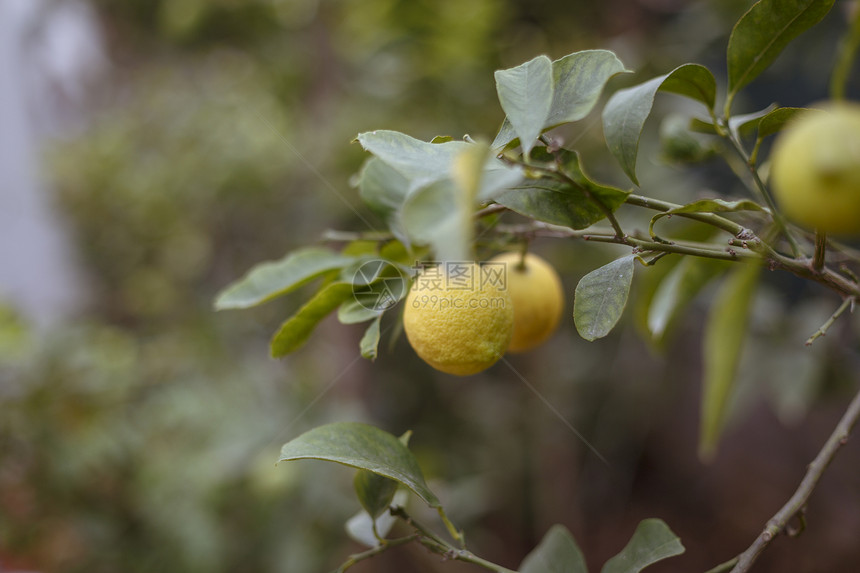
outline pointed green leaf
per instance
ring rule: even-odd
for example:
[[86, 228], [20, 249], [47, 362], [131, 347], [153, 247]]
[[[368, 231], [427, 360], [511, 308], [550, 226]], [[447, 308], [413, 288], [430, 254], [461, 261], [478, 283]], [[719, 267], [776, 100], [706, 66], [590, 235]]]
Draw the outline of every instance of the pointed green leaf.
[[335, 282], [325, 286], [319, 291], [291, 317], [283, 323], [272, 339], [270, 345], [270, 350], [272, 357], [277, 358], [282, 357], [296, 350], [304, 344], [318, 323], [345, 301], [351, 298], [353, 293], [353, 285], [340, 282]]
[[683, 258], [665, 277], [660, 283], [652, 299], [648, 310], [647, 323], [648, 329], [655, 340], [661, 340], [674, 320], [679, 316], [681, 312], [707, 284], [726, 270], [731, 263], [711, 259], [689, 256]]
[[761, 140], [782, 130], [787, 123], [796, 119], [803, 114], [812, 111], [817, 111], [807, 108], [782, 107], [774, 109], [765, 115], [758, 123], [758, 130], [757, 139]]
[[669, 73], [633, 87], [620, 90], [609, 99], [603, 111], [604, 134], [608, 148], [620, 163], [622, 168], [631, 180], [638, 185], [635, 169], [640, 137], [645, 122], [651, 112], [655, 95], [659, 91], [675, 93], [700, 101], [710, 108], [714, 105], [716, 90], [716, 82], [710, 71], [703, 66], [696, 64], [685, 64]]
[[360, 351], [362, 356], [373, 361], [377, 356], [378, 352], [377, 350], [380, 337], [380, 331], [381, 315], [379, 315], [367, 328], [360, 342]]
[[685, 550], [679, 539], [662, 520], [653, 518], [644, 520], [639, 524], [630, 541], [620, 553], [609, 560], [602, 569], [600, 573], [637, 573], [648, 566], [666, 558], [682, 554]]
[[[553, 99], [549, 114], [544, 123], [542, 131], [567, 123], [577, 121], [587, 116], [596, 104], [605, 85], [613, 76], [627, 71], [614, 53], [606, 50], [587, 50], [570, 54], [551, 63], [554, 83]], [[507, 117], [492, 145], [493, 150], [504, 147], [516, 140], [518, 136]]]
[[604, 337], [612, 330], [620, 318], [626, 305], [633, 275], [634, 265], [634, 257], [630, 255], [618, 259], [589, 273], [581, 279], [575, 290], [574, 309], [574, 319], [577, 330], [584, 339], [591, 341]]
[[519, 568], [519, 573], [587, 573], [587, 569], [583, 555], [570, 532], [562, 525], [553, 525], [536, 548], [526, 556]]
[[754, 79], [771, 64], [788, 44], [799, 35], [823, 19], [834, 4], [834, 0], [761, 0], [752, 6], [739, 20], [733, 28], [728, 44], [727, 56], [728, 74], [728, 96], [730, 102], [736, 93]]
[[283, 445], [280, 461], [287, 461], [301, 459], [316, 459], [334, 462], [360, 469], [364, 469], [399, 482], [412, 491], [433, 508], [441, 507], [439, 500], [429, 489], [416, 459], [407, 447], [395, 436], [371, 425], [354, 422], [340, 422], [314, 428]]
[[708, 317], [703, 339], [703, 354], [704, 368], [701, 410], [700, 454], [705, 460], [713, 455], [725, 422], [745, 339], [750, 306], [760, 277], [760, 266], [752, 264], [745, 264], [733, 270], [717, 294]]
[[496, 87], [500, 103], [520, 142], [525, 156], [530, 151], [548, 119], [553, 100], [553, 74], [552, 63], [546, 55], [541, 55], [516, 67], [495, 72]]
[[216, 310], [249, 308], [290, 292], [324, 273], [340, 268], [355, 259], [320, 247], [309, 247], [291, 253], [280, 261], [263, 263], [256, 266], [243, 278], [229, 286], [218, 295], [215, 304]]

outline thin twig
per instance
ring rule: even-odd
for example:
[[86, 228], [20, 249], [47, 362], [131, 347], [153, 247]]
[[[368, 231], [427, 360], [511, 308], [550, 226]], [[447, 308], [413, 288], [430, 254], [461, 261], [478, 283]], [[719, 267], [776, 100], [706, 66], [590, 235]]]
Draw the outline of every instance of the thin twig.
[[387, 540], [379, 545], [363, 552], [350, 555], [348, 559], [334, 572], [337, 573], [343, 573], [352, 566], [364, 560], [369, 559], [378, 555], [390, 548], [408, 543], [414, 541], [418, 538], [418, 534], [413, 534], [405, 537]]
[[810, 346], [818, 338], [825, 335], [829, 329], [834, 323], [848, 308], [852, 307], [855, 301], [855, 297], [846, 297], [844, 301], [825, 323], [814, 333], [806, 340], [805, 345]]
[[756, 559], [779, 533], [785, 531], [789, 522], [802, 511], [822, 475], [842, 445], [846, 443], [851, 432], [860, 417], [860, 390], [849, 405], [845, 413], [828, 439], [808, 468], [806, 473], [798, 488], [785, 505], [770, 519], [762, 532], [748, 549], [739, 555], [732, 573], [743, 573], [749, 571]]

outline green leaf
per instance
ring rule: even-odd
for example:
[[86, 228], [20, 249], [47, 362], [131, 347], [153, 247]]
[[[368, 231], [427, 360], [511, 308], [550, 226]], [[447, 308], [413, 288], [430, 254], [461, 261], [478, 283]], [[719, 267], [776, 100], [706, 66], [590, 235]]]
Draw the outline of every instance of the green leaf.
[[[390, 512], [384, 512], [374, 520], [363, 508], [346, 522], [346, 531], [350, 538], [368, 547], [376, 547], [380, 545], [380, 541], [377, 535], [382, 538], [386, 537], [397, 520]], [[408, 500], [409, 493], [406, 489], [398, 488], [390, 505], [397, 506], [403, 506]]]
[[417, 460], [407, 447], [395, 436], [371, 425], [354, 422], [340, 422], [317, 427], [301, 435], [284, 445], [281, 451], [280, 462], [301, 459], [316, 459], [334, 462], [375, 473], [401, 483], [432, 507], [437, 508], [441, 506], [439, 500], [427, 486]]
[[594, 202], [590, 200], [581, 188], [570, 185], [565, 185], [553, 180], [542, 179], [527, 186], [508, 190], [496, 195], [495, 201], [516, 212], [534, 219], [552, 224], [565, 226], [575, 229], [584, 229], [605, 217], [604, 213]]
[[575, 183], [589, 192], [594, 199], [598, 200], [606, 207], [613, 212], [625, 202], [631, 191], [627, 191], [617, 188], [596, 183], [587, 176], [582, 168], [580, 156], [578, 152], [567, 150], [559, 150], [559, 156], [561, 171], [575, 182]]
[[430, 245], [438, 261], [470, 260], [471, 238], [473, 232], [472, 217], [473, 208], [466, 206], [459, 196], [457, 188], [451, 180], [444, 180], [417, 191], [405, 202], [399, 216], [400, 223], [412, 242], [421, 245]]
[[296, 350], [304, 344], [318, 323], [345, 301], [352, 297], [354, 285], [341, 282], [334, 282], [325, 286], [319, 291], [291, 317], [284, 322], [271, 340], [270, 349], [272, 357], [277, 358], [282, 357]]
[[361, 199], [372, 208], [383, 214], [389, 214], [398, 209], [405, 199], [409, 186], [409, 181], [399, 172], [377, 157], [373, 157], [366, 161], [359, 174], [358, 186]]
[[[375, 520], [388, 509], [392, 502], [398, 487], [398, 482], [368, 470], [361, 469], [356, 472], [354, 479], [354, 488], [360, 503], [365, 511]], [[402, 435], [399, 439], [404, 446], [408, 446], [408, 442], [411, 436], [411, 430]]]
[[569, 531], [563, 525], [553, 525], [536, 548], [526, 556], [519, 568], [519, 573], [587, 573], [587, 568], [581, 551]]
[[757, 125], [758, 129], [757, 138], [760, 141], [769, 136], [777, 133], [783, 129], [786, 124], [796, 119], [804, 113], [818, 111], [807, 108], [782, 107], [774, 109], [761, 118]]
[[620, 318], [626, 305], [633, 275], [634, 265], [634, 257], [630, 255], [618, 259], [589, 273], [581, 279], [575, 290], [574, 309], [574, 319], [577, 330], [584, 339], [591, 341], [604, 337], [612, 330]]
[[621, 552], [609, 560], [602, 569], [600, 573], [637, 573], [648, 566], [666, 558], [682, 554], [685, 550], [679, 539], [662, 520], [653, 518], [641, 521], [634, 533], [630, 541]]
[[678, 207], [660, 213], [652, 217], [649, 227], [649, 232], [654, 236], [653, 227], [662, 218], [676, 214], [697, 213], [707, 213], [728, 212], [751, 211], [768, 212], [768, 210], [752, 200], [744, 199], [733, 201], [728, 201], [721, 199], [703, 199]]
[[757, 128], [761, 119], [773, 111], [777, 108], [775, 104], [771, 104], [764, 109], [745, 114], [735, 115], [729, 118], [727, 123], [730, 130], [735, 137], [739, 139], [753, 134]]
[[363, 357], [374, 361], [378, 354], [377, 349], [380, 337], [380, 331], [381, 315], [379, 315], [367, 328], [360, 342], [360, 352]]
[[547, 153], [543, 147], [533, 149], [532, 158], [547, 163], [551, 162], [575, 184], [571, 184], [548, 178], [528, 182], [523, 186], [503, 191], [494, 197], [495, 201], [520, 214], [548, 223], [570, 227], [574, 229], [584, 229], [604, 218], [606, 212], [595, 202], [598, 201], [612, 213], [626, 201], [630, 192], [593, 182], [582, 170], [578, 153], [560, 149], [557, 156]]
[[727, 56], [728, 74], [728, 105], [737, 92], [753, 80], [770, 65], [790, 42], [809, 28], [821, 21], [834, 4], [834, 0], [761, 0], [752, 6], [740, 19], [733, 28], [728, 44]]
[[288, 293], [319, 276], [328, 272], [342, 267], [355, 259], [320, 247], [309, 247], [291, 253], [280, 261], [263, 263], [256, 266], [244, 277], [221, 292], [216, 299], [215, 306], [216, 310], [249, 308]]
[[375, 473], [365, 470], [359, 470], [356, 474], [354, 480], [354, 487], [359, 501], [363, 508], [371, 517], [375, 519], [380, 515], [387, 510], [393, 498], [398, 486], [398, 482]]
[[[456, 157], [463, 152], [473, 148], [475, 144], [462, 141], [446, 141], [439, 143], [424, 142], [399, 132], [383, 130], [359, 134], [356, 139], [364, 148], [397, 172], [407, 181], [406, 196], [410, 195], [417, 190], [452, 177], [453, 164]], [[486, 161], [481, 188], [478, 194], [479, 198], [487, 197], [497, 189], [516, 184], [522, 178], [521, 169], [510, 167], [491, 155]], [[373, 198], [383, 201], [382, 192], [378, 192]], [[384, 196], [390, 200], [397, 195], [392, 192]], [[392, 184], [396, 178], [390, 177], [387, 184]]]
[[701, 425], [699, 449], [701, 458], [707, 459], [713, 455], [725, 422], [745, 339], [750, 306], [757, 287], [761, 268], [753, 264], [745, 264], [733, 270], [717, 294], [708, 317], [703, 339], [703, 352], [704, 370], [701, 412]]
[[651, 112], [655, 95], [659, 91], [675, 93], [697, 100], [712, 109], [715, 101], [716, 85], [714, 77], [708, 69], [698, 64], [685, 64], [668, 73], [633, 87], [620, 90], [609, 99], [603, 111], [604, 134], [608, 148], [620, 163], [623, 170], [634, 183], [639, 184], [635, 172], [639, 142], [644, 124]]
[[[567, 123], [577, 121], [588, 115], [597, 102], [608, 80], [619, 73], [627, 72], [621, 62], [613, 52], [605, 50], [587, 50], [570, 54], [552, 63], [554, 86], [553, 99], [549, 114], [544, 123], [542, 131]], [[491, 147], [495, 150], [506, 146], [517, 140], [517, 135], [510, 121], [506, 118]]]
[[668, 328], [681, 312], [709, 282], [727, 269], [729, 262], [689, 256], [683, 258], [665, 277], [660, 283], [652, 299], [648, 310], [647, 325], [652, 337], [656, 340], [661, 340], [666, 333]]
[[[342, 324], [356, 324], [369, 321], [379, 316], [384, 311], [374, 308], [374, 305], [365, 304], [361, 298], [357, 296], [345, 301], [339, 306], [337, 313], [338, 321]], [[371, 296], [379, 296], [375, 293], [371, 292]], [[357, 295], [362, 291], [356, 291], [355, 294]]]
[[357, 141], [367, 150], [401, 174], [409, 183], [408, 192], [449, 177], [452, 161], [457, 154], [472, 145], [463, 141], [451, 141], [440, 143], [427, 143], [398, 132], [386, 130], [362, 133], [357, 136]]
[[541, 55], [516, 67], [495, 72], [496, 87], [500, 103], [507, 117], [519, 139], [525, 156], [530, 151], [548, 119], [553, 100], [553, 64], [547, 56]]

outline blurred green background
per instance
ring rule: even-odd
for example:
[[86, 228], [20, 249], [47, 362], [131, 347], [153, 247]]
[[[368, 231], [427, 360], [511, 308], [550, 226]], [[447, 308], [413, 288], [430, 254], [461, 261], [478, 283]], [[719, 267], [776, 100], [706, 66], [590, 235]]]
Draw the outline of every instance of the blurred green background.
[[[384, 341], [375, 364], [358, 358], [359, 329], [326, 320], [303, 349], [280, 362], [267, 358], [268, 337], [302, 300], [302, 291], [252, 311], [213, 313], [214, 294], [255, 264], [317, 241], [328, 228], [362, 231], [375, 222], [349, 183], [365, 156], [352, 139], [361, 131], [392, 128], [426, 140], [441, 134], [492, 137], [503, 119], [491, 73], [544, 53], [556, 58], [581, 49], [610, 48], [639, 76], [614, 80], [610, 90], [696, 60], [720, 73], [728, 33], [748, 2], [494, 0], [90, 0], [106, 53], [107, 69], [88, 87], [83, 126], [47, 141], [42, 165], [86, 281], [86, 299], [71, 319], [47, 331], [35, 329], [9, 301], [0, 316], [0, 569], [54, 572], [324, 572], [360, 548], [343, 531], [343, 522], [357, 511], [349, 470], [314, 462], [274, 465], [281, 443], [322, 422], [366, 420], [396, 434], [413, 429], [412, 448], [475, 552], [514, 568], [553, 522], [565, 523], [579, 540], [593, 570], [622, 548], [640, 519], [660, 516], [681, 538], [689, 552], [653, 571], [705, 570], [742, 550], [791, 492], [846, 403], [846, 391], [857, 383], [858, 355], [850, 321], [844, 321], [809, 351], [801, 343], [839, 304], [825, 293], [774, 273], [759, 301], [751, 336], [738, 415], [714, 463], [704, 467], [697, 458], [700, 327], [709, 294], [701, 298], [662, 348], [642, 341], [638, 324], [662, 268], [638, 269], [634, 301], [621, 328], [605, 340], [590, 345], [578, 338], [570, 320], [544, 348], [510, 359], [515, 369], [610, 461], [605, 465], [503, 364], [465, 381], [435, 373], [417, 359], [404, 340]], [[855, 571], [859, 561], [860, 451], [852, 442], [836, 461], [809, 506], [809, 529], [800, 539], [776, 544], [763, 558], [759, 571]], [[835, 35], [846, 27], [839, 8], [755, 84], [742, 105], [749, 111], [769, 104], [802, 105], [823, 97]], [[659, 161], [657, 120], [646, 131], [640, 163], [642, 193], [684, 201], [707, 189], [741, 193], [726, 171], [715, 163], [685, 171]], [[534, 246], [561, 271], [572, 313], [572, 291], [581, 276], [622, 251], [571, 242], [540, 242]], [[626, 186], [604, 149], [597, 115], [561, 134], [583, 152], [593, 175]], [[355, 572], [472, 570], [407, 546], [353, 568]], [[661, 110], [681, 104], [666, 97]]]

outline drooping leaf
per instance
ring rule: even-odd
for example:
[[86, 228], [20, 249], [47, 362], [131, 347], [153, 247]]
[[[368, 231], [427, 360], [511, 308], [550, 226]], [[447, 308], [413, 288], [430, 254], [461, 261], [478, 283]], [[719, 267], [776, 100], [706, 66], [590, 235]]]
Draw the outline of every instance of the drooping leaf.
[[377, 357], [378, 351], [377, 349], [380, 337], [380, 332], [381, 314], [369, 325], [360, 341], [360, 351], [362, 356], [373, 361]]
[[648, 329], [655, 340], [661, 340], [671, 324], [681, 312], [708, 283], [724, 271], [731, 263], [724, 261], [689, 256], [682, 259], [661, 281], [649, 305], [647, 320]]
[[380, 515], [387, 510], [393, 498], [398, 486], [398, 482], [375, 473], [365, 470], [360, 470], [356, 472], [354, 480], [354, 487], [359, 501], [366, 512], [375, 519]]
[[736, 93], [753, 80], [772, 63], [789, 43], [802, 33], [823, 19], [834, 4], [834, 0], [761, 0], [752, 6], [736, 23], [729, 39], [727, 53], [728, 77], [728, 97], [730, 102]]
[[644, 519], [637, 527], [630, 541], [621, 552], [609, 560], [602, 569], [600, 573], [637, 573], [648, 566], [666, 558], [682, 554], [685, 550], [679, 539], [661, 519]]
[[612, 330], [620, 318], [626, 305], [632, 280], [634, 267], [634, 257], [630, 255], [618, 259], [585, 275], [578, 284], [575, 291], [574, 308], [574, 319], [577, 330], [584, 339], [591, 341], [604, 337]]
[[[607, 81], [616, 75], [627, 71], [614, 53], [606, 50], [587, 50], [570, 54], [551, 63], [554, 83], [553, 99], [549, 114], [542, 127], [542, 131], [564, 124], [580, 120], [589, 114], [598, 100]], [[503, 148], [519, 138], [510, 121], [506, 118], [492, 145], [493, 149]]]
[[270, 348], [271, 356], [275, 358], [282, 357], [296, 350], [304, 344], [319, 322], [344, 302], [352, 297], [354, 285], [341, 282], [335, 282], [325, 286], [319, 291], [292, 316], [283, 323], [270, 342]]
[[553, 100], [553, 74], [552, 63], [546, 55], [541, 55], [516, 67], [495, 72], [496, 87], [499, 100], [509, 122], [520, 141], [524, 155], [528, 154], [545, 125], [549, 115]]
[[280, 261], [262, 263], [256, 266], [244, 277], [221, 292], [216, 299], [215, 306], [216, 310], [249, 308], [285, 294], [330, 271], [340, 268], [354, 260], [354, 257], [343, 255], [321, 247], [309, 247], [292, 252]]
[[[377, 539], [376, 534], [383, 538], [387, 536], [397, 519], [388, 512], [382, 512], [374, 521], [366, 511], [362, 509], [347, 521], [345, 528], [350, 538], [368, 547], [377, 547], [381, 542]], [[408, 490], [398, 488], [390, 505], [401, 506], [407, 502]]]
[[704, 368], [701, 413], [701, 425], [699, 449], [701, 458], [706, 459], [712, 456], [724, 426], [746, 335], [750, 307], [760, 277], [760, 266], [746, 263], [733, 270], [722, 286], [713, 303], [706, 324], [703, 340], [703, 354]]
[[519, 568], [519, 573], [587, 573], [587, 569], [583, 555], [570, 532], [563, 525], [554, 525], [549, 530], [536, 548], [526, 556]]
[[620, 90], [609, 99], [603, 111], [604, 134], [608, 148], [620, 163], [622, 168], [631, 180], [638, 185], [635, 169], [640, 137], [645, 122], [651, 112], [655, 95], [659, 91], [670, 92], [692, 98], [713, 109], [717, 85], [709, 69], [697, 64], [685, 64], [668, 73], [633, 87]]
[[428, 487], [417, 461], [408, 448], [395, 436], [371, 425], [355, 422], [338, 422], [317, 427], [297, 437], [284, 445], [281, 451], [280, 461], [286, 461], [302, 459], [316, 459], [334, 462], [375, 473], [401, 483], [432, 507], [437, 508], [441, 506], [439, 500]]

